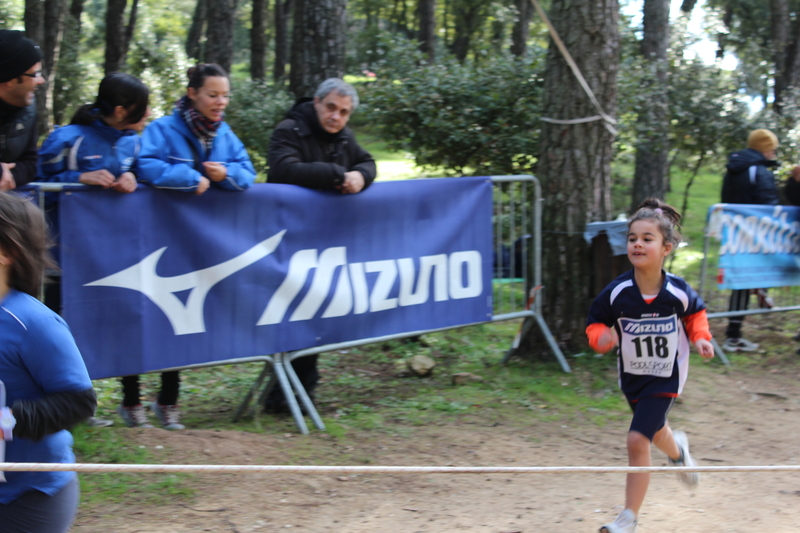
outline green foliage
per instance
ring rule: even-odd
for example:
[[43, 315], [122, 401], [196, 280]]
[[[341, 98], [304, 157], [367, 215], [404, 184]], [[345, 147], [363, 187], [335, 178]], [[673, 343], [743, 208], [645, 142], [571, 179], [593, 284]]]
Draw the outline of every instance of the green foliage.
[[24, 29], [22, 25], [24, 10], [24, 3], [20, 0], [6, 0], [0, 4], [0, 29], [20, 30]]
[[255, 80], [236, 83], [233, 90], [234, 95], [229, 106], [226, 110], [226, 120], [245, 145], [258, 172], [265, 173], [267, 169], [267, 157], [270, 137], [274, 129], [292, 105], [294, 100], [291, 94], [282, 88], [273, 86], [263, 81]]
[[364, 90], [365, 113], [369, 121], [391, 148], [411, 153], [420, 167], [443, 167], [449, 174], [491, 175], [521, 173], [531, 170], [538, 150], [538, 132], [539, 106], [542, 82], [543, 53], [530, 60], [519, 60], [506, 55], [497, 56], [490, 64], [482, 66], [471, 64], [460, 65], [454, 59], [447, 59], [433, 65], [427, 65], [413, 43], [386, 36], [378, 53], [382, 56], [378, 70], [378, 80]]

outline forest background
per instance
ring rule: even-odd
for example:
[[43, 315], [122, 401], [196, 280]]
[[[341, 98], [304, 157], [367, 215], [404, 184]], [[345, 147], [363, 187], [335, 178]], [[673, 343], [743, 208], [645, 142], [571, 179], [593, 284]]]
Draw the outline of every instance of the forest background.
[[[363, 104], [353, 119], [358, 130], [413, 159], [422, 176], [536, 174], [544, 190], [544, 311], [558, 341], [567, 349], [580, 349], [585, 311], [590, 301], [588, 251], [581, 235], [586, 222], [611, 219], [651, 196], [666, 197], [676, 171], [689, 174], [683, 196], [685, 210], [693, 181], [707, 167], [721, 175], [727, 153], [742, 148], [749, 128], [770, 127], [782, 138], [781, 157], [787, 167], [797, 160], [797, 87], [800, 80], [800, 0], [707, 0], [701, 7], [684, 0], [677, 16], [670, 17], [670, 0], [643, 0], [640, 24], [633, 25], [616, 0], [547, 0], [542, 5], [584, 77], [591, 96], [582, 88], [529, 0], [103, 0], [10, 0], [0, 5], [0, 28], [22, 29], [43, 47], [46, 83], [37, 95], [41, 133], [67, 122], [78, 105], [92, 101], [103, 74], [121, 70], [139, 76], [151, 87], [154, 117], [168, 113], [185, 90], [185, 71], [196, 61], [217, 62], [231, 72], [234, 95], [226, 118], [246, 145], [262, 177], [266, 174], [268, 141], [273, 129], [296, 99], [311, 96], [317, 83], [330, 76], [344, 77], [358, 86]], [[716, 44], [718, 62], [708, 64], [691, 52], [701, 37]], [[691, 12], [703, 8], [705, 36], [686, 31]], [[720, 68], [726, 55], [739, 61], [735, 71]], [[520, 350], [530, 351], [539, 346], [534, 332]], [[752, 113], [754, 99], [761, 111]]]

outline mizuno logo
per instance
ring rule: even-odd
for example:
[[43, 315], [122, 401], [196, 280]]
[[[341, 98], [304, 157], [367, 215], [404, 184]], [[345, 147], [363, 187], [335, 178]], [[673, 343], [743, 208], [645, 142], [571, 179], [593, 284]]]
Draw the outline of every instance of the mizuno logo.
[[[422, 304], [430, 300], [441, 301], [479, 297], [483, 292], [482, 257], [478, 251], [466, 251], [419, 257], [417, 269], [413, 258], [407, 258], [348, 263], [346, 247], [331, 247], [320, 252], [316, 249], [298, 250], [290, 259], [286, 276], [267, 304], [256, 325], [274, 325], [283, 322], [290, 307], [300, 296], [310, 277], [310, 286], [289, 317], [289, 322], [307, 320], [315, 317], [325, 302], [329, 301], [320, 318], [377, 312], [402, 307]], [[276, 249], [285, 234], [284, 230], [236, 257], [212, 267], [178, 276], [162, 277], [156, 273], [156, 266], [166, 248], [157, 250], [132, 267], [85, 285], [119, 287], [138, 291], [144, 294], [165, 313], [176, 336], [204, 332], [203, 307], [208, 292], [217, 283], [267, 256]], [[185, 305], [174, 293], [191, 290]], [[399, 278], [399, 292], [391, 296]], [[374, 281], [370, 290], [367, 276]]]
[[654, 324], [652, 323], [639, 324], [634, 322], [629, 322], [625, 325], [624, 330], [625, 332], [633, 334], [654, 333], [671, 333], [675, 328], [675, 324], [671, 321], [667, 322]]

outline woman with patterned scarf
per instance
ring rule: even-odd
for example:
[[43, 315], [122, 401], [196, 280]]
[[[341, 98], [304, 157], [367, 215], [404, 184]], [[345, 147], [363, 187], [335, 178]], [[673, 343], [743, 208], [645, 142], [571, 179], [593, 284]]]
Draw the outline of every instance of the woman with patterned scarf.
[[217, 64], [201, 64], [188, 70], [189, 82], [186, 95], [177, 102], [174, 112], [153, 122], [145, 131], [142, 142], [142, 151], [138, 161], [138, 176], [140, 180], [149, 183], [158, 188], [181, 190], [202, 194], [212, 185], [228, 190], [239, 191], [247, 188], [254, 182], [256, 173], [244, 146], [224, 120], [224, 111], [230, 101], [230, 85], [226, 72]]
[[[137, 175], [139, 180], [158, 188], [185, 191], [201, 195], [212, 186], [232, 191], [243, 191], [253, 184], [256, 173], [244, 146], [224, 120], [224, 111], [230, 101], [230, 85], [226, 72], [217, 64], [201, 64], [188, 70], [189, 82], [186, 95], [177, 102], [173, 114], [157, 119], [146, 128], [142, 140], [142, 148], [137, 163]], [[151, 408], [165, 429], [184, 429], [179, 422], [179, 409], [177, 404], [180, 382], [179, 371], [162, 372], [161, 388], [156, 401], [151, 404]], [[123, 377], [123, 403], [119, 410], [128, 427], [150, 427], [139, 396], [139, 375]]]

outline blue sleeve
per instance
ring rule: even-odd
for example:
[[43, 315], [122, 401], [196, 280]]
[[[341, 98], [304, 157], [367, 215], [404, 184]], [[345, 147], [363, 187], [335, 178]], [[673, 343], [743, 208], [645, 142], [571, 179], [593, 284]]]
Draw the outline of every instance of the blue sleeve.
[[25, 366], [33, 379], [45, 393], [72, 391], [83, 391], [93, 387], [81, 355], [69, 330], [63, 319], [53, 313], [48, 312], [28, 323], [27, 339], [22, 344], [21, 351]]
[[37, 165], [37, 178], [48, 182], [71, 183], [79, 182], [81, 172], [76, 169], [69, 169], [70, 153], [80, 135], [74, 128], [65, 127], [55, 129], [47, 138], [38, 152]]
[[155, 121], [145, 129], [142, 139], [142, 148], [134, 170], [139, 180], [149, 183], [158, 188], [194, 191], [200, 182], [201, 174], [194, 167], [194, 162], [191, 156], [184, 158], [172, 155], [169, 148], [173, 143], [173, 139], [168, 139], [164, 132], [166, 128], [159, 121]]
[[706, 309], [706, 305], [701, 297], [689, 284], [684, 281], [685, 286], [684, 288], [686, 293], [688, 297], [688, 304], [686, 312], [684, 316], [689, 316]]
[[228, 190], [239, 191], [249, 188], [254, 183], [256, 176], [256, 172], [243, 143], [230, 131], [230, 158], [224, 162], [227, 170], [227, 175], [225, 180], [215, 183], [220, 187]]

